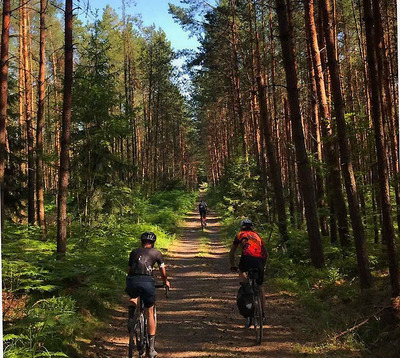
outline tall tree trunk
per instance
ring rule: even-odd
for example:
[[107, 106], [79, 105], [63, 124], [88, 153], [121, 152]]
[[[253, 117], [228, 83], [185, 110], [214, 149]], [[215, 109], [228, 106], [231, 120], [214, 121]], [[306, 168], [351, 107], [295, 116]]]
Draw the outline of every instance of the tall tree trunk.
[[44, 122], [45, 100], [45, 38], [46, 36], [45, 13], [47, 6], [47, 0], [40, 0], [40, 39], [39, 62], [38, 94], [37, 128], [36, 135], [36, 186], [37, 208], [37, 214], [38, 222], [44, 237], [46, 234], [46, 228], [44, 204], [43, 172], [43, 132]]
[[344, 247], [349, 245], [349, 234], [347, 218], [347, 211], [341, 187], [340, 173], [338, 166], [338, 159], [334, 144], [331, 139], [331, 135], [329, 132], [329, 126], [332, 122], [331, 113], [328, 104], [325, 87], [325, 83], [322, 66], [321, 58], [320, 54], [314, 17], [314, 7], [313, 0], [304, 0], [305, 8], [307, 34], [310, 40], [311, 53], [313, 62], [315, 79], [320, 111], [322, 122], [321, 120], [322, 133], [325, 140], [324, 144], [328, 167], [328, 183], [332, 187], [328, 189], [330, 200], [335, 204], [335, 210], [331, 211], [337, 215], [338, 221], [340, 244]]
[[30, 66], [29, 62], [30, 56], [28, 42], [29, 44], [28, 35], [28, 17], [26, 5], [25, 3], [23, 6], [23, 47], [24, 69], [25, 93], [25, 116], [27, 135], [28, 159], [28, 222], [31, 226], [35, 224], [35, 172], [34, 147], [34, 140], [32, 118], [32, 87]]
[[331, 88], [333, 97], [336, 117], [340, 155], [342, 169], [347, 193], [350, 214], [355, 242], [361, 288], [365, 289], [372, 286], [364, 229], [360, 213], [359, 201], [353, 169], [347, 133], [345, 117], [345, 110], [340, 81], [340, 71], [335, 50], [335, 43], [330, 4], [329, 0], [324, 0], [322, 3], [322, 8], [325, 38], [328, 57], [328, 64], [331, 80]]
[[392, 211], [390, 197], [387, 160], [385, 144], [381, 102], [380, 102], [383, 86], [380, 86], [379, 79], [377, 57], [374, 45], [377, 40], [378, 33], [377, 28], [373, 26], [373, 14], [370, 0], [363, 0], [365, 24], [366, 26], [367, 52], [367, 57], [371, 89], [374, 94], [371, 99], [372, 111], [372, 116], [374, 127], [378, 165], [379, 182], [383, 224], [383, 237], [386, 243], [389, 262], [389, 268], [391, 280], [392, 292], [393, 297], [399, 296], [400, 292], [400, 276], [398, 263], [396, 255], [395, 235], [392, 218]]
[[315, 76], [315, 70], [313, 66], [311, 51], [311, 47], [308, 40], [307, 49], [308, 47], [307, 63], [309, 75], [309, 95], [311, 110], [310, 122], [312, 136], [310, 134], [310, 145], [311, 151], [314, 153], [315, 159], [319, 162], [315, 170], [316, 196], [318, 209], [321, 211], [319, 215], [321, 235], [325, 236], [329, 235], [327, 220], [324, 210], [326, 206], [324, 192], [324, 186], [322, 165], [323, 161], [322, 144], [320, 118], [319, 108]]
[[[59, 180], [59, 171], [60, 145], [60, 122], [61, 122], [59, 97], [60, 85], [58, 75], [58, 61], [55, 50], [55, 46], [53, 43], [52, 50], [52, 61], [54, 92], [55, 113], [54, 136], [54, 146], [55, 158], [54, 165], [56, 168], [54, 172], [54, 178], [52, 178], [52, 184], [51, 189], [56, 192]], [[49, 32], [49, 39], [52, 44], [52, 39], [51, 32]]]
[[294, 166], [294, 162], [293, 158], [291, 145], [289, 144], [292, 138], [290, 125], [289, 112], [286, 98], [283, 98], [284, 118], [285, 123], [284, 129], [285, 133], [286, 153], [286, 158], [287, 158], [286, 162], [287, 182], [288, 189], [289, 193], [289, 203], [290, 221], [293, 226], [297, 226], [297, 220], [295, 207], [296, 207], [295, 200], [296, 202], [294, 191], [295, 193], [294, 186], [295, 186], [294, 181], [294, 177], [295, 177], [293, 168]]
[[65, 254], [67, 247], [67, 196], [69, 181], [69, 164], [70, 160], [69, 153], [70, 142], [71, 120], [72, 92], [73, 70], [73, 36], [72, 32], [73, 28], [73, 5], [72, 0], [66, 0], [65, 11], [65, 64], [64, 87], [62, 121], [61, 144], [60, 160], [59, 179], [58, 206], [57, 229], [57, 253], [61, 254]]
[[248, 171], [248, 146], [246, 133], [245, 122], [243, 111], [241, 96], [241, 84], [239, 74], [239, 62], [237, 50], [237, 41], [236, 18], [236, 0], [231, 0], [232, 16], [232, 22], [231, 26], [232, 36], [232, 44], [233, 66], [233, 81], [235, 97], [239, 122], [239, 126], [242, 138], [242, 145], [243, 151]]
[[11, 12], [11, 7], [10, 0], [3, 0], [2, 28], [1, 41], [1, 61], [0, 84], [0, 193], [1, 199], [0, 206], [1, 226], [0, 230], [3, 230], [4, 210], [4, 179], [5, 173], [6, 151], [6, 131], [7, 115], [8, 93], [8, 71], [9, 49], [9, 36]]
[[276, 0], [276, 10], [278, 18], [283, 60], [284, 65], [290, 110], [293, 134], [293, 138], [295, 143], [301, 192], [303, 196], [305, 206], [307, 227], [308, 231], [311, 257], [312, 262], [315, 267], [320, 268], [324, 266], [324, 259], [317, 212], [314, 185], [310, 166], [305, 146], [303, 129], [299, 98], [298, 81], [294, 50], [294, 46], [289, 22], [287, 5], [286, 0]]
[[[23, 52], [24, 40], [23, 41], [24, 33], [23, 31], [24, 27], [24, 17], [23, 4], [24, 0], [19, 0], [19, 7], [18, 11], [19, 17], [19, 39], [18, 48], [19, 58], [18, 69], [19, 67], [18, 74], [19, 98], [19, 143], [21, 152], [21, 156], [25, 159], [27, 146], [26, 139], [25, 117], [24, 108], [25, 95], [24, 60], [24, 56]], [[26, 160], [22, 160], [20, 168], [22, 174], [25, 176], [27, 168], [25, 161]]]
[[266, 98], [266, 87], [264, 83], [264, 79], [261, 72], [261, 61], [259, 37], [259, 33], [256, 26], [255, 32], [256, 40], [255, 54], [256, 58], [258, 94], [260, 110], [260, 120], [261, 128], [263, 132], [267, 155], [269, 163], [270, 173], [274, 189], [274, 193], [278, 218], [278, 226], [282, 242], [286, 242], [288, 240], [286, 206], [283, 192], [282, 177], [282, 172], [280, 164], [277, 158], [271, 133], [271, 125], [270, 118], [268, 118], [268, 110]]
[[393, 183], [395, 194], [396, 206], [397, 212], [396, 212], [399, 234], [400, 232], [400, 191], [399, 168], [398, 146], [396, 126], [396, 118], [398, 121], [398, 117], [394, 115], [392, 96], [390, 87], [389, 56], [385, 48], [385, 44], [383, 32], [382, 18], [379, 1], [374, 0], [372, 1], [373, 9], [373, 17], [375, 29], [375, 37], [376, 35], [375, 45], [378, 64], [379, 80], [381, 88], [381, 92], [385, 94], [382, 98], [382, 102], [384, 111], [382, 112], [385, 116], [383, 118], [383, 123], [385, 123], [386, 121], [389, 132], [389, 141], [391, 153], [391, 166], [393, 174]]

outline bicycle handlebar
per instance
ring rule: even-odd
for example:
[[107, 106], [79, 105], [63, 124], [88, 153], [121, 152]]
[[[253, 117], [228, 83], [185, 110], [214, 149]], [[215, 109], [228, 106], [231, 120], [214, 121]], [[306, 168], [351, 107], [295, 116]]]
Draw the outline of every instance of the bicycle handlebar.
[[163, 284], [156, 284], [155, 287], [158, 288], [162, 288], [169, 289], [169, 287], [167, 285]]
[[164, 288], [166, 293], [166, 298], [168, 298], [169, 286], [168, 286], [164, 284], [156, 284], [155, 287], [158, 288]]

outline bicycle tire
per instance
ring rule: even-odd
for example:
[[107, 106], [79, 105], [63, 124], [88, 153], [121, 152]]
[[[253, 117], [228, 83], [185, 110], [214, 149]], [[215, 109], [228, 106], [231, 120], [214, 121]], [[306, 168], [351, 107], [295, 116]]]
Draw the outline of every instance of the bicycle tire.
[[133, 358], [134, 350], [135, 352], [135, 347], [134, 334], [133, 330], [129, 332], [129, 352], [128, 354], [129, 358]]
[[257, 344], [261, 344], [263, 337], [263, 314], [262, 301], [260, 297], [260, 292], [257, 292], [255, 296], [254, 297], [254, 306], [255, 304], [254, 311], [254, 326], [256, 337], [256, 342]]
[[145, 352], [146, 347], [145, 330], [146, 329], [145, 324], [145, 320], [143, 312], [141, 312], [138, 318], [136, 330], [136, 342], [137, 348], [139, 352], [139, 357], [143, 356]]
[[128, 315], [128, 329], [129, 335], [128, 354], [129, 358], [133, 358], [133, 356], [135, 349], [135, 314], [129, 310]]

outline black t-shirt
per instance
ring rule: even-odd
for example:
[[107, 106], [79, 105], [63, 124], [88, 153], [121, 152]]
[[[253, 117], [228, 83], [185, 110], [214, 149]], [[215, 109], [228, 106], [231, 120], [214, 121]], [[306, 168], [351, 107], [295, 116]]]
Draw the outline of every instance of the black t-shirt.
[[203, 201], [199, 203], [199, 211], [200, 213], [205, 212], [206, 212], [207, 208], [207, 204]]
[[139, 248], [134, 250], [130, 253], [129, 262], [128, 264], [130, 268], [128, 275], [130, 276], [137, 275], [143, 275], [152, 276], [153, 272], [153, 266], [157, 263], [159, 267], [164, 267], [164, 261], [161, 253], [157, 250], [153, 248]]

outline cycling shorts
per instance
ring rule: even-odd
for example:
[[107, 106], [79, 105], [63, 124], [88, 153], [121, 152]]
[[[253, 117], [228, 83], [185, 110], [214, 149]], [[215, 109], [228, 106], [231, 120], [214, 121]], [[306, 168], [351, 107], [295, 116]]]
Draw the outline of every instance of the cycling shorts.
[[136, 275], [134, 276], [127, 276], [126, 281], [126, 293], [132, 298], [136, 298], [140, 297], [144, 304], [144, 307], [149, 308], [155, 305], [156, 297], [155, 282], [153, 276], [143, 275]]
[[263, 282], [264, 276], [264, 266], [263, 259], [256, 257], [246, 255], [242, 255], [240, 259], [239, 266], [240, 271], [243, 272], [248, 272], [250, 268], [251, 269], [254, 268], [258, 269], [260, 276], [257, 282], [260, 286]]

